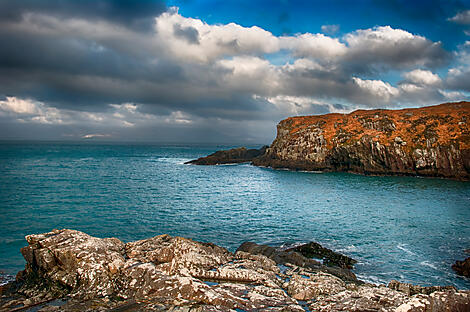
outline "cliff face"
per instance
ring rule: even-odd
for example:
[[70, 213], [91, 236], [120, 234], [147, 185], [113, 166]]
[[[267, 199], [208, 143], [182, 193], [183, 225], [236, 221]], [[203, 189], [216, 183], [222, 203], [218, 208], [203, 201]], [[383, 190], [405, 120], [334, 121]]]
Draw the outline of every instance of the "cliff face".
[[367, 174], [412, 175], [452, 178], [468, 180], [470, 176], [470, 102], [458, 102], [413, 109], [391, 110], [360, 110], [347, 114], [329, 114], [317, 116], [293, 117], [281, 121], [277, 127], [277, 137], [264, 155], [253, 160], [254, 165], [301, 170], [343, 171]]

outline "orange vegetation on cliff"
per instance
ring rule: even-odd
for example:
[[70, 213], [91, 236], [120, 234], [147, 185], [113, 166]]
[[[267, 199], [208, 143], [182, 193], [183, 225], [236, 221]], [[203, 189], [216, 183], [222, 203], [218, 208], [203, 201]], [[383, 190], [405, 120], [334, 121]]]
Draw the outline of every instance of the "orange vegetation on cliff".
[[336, 145], [351, 144], [366, 135], [370, 136], [372, 140], [383, 145], [389, 145], [397, 140], [403, 140], [404, 144], [403, 149], [410, 151], [415, 148], [428, 147], [452, 144], [460, 149], [470, 149], [470, 133], [469, 129], [470, 113], [470, 102], [459, 102], [457, 103], [449, 103], [433, 106], [395, 110], [378, 109], [374, 110], [358, 110], [348, 114], [340, 114], [336, 113], [314, 116], [291, 117], [282, 121], [278, 127], [290, 129], [290, 135], [294, 136], [303, 130], [312, 126], [321, 128], [323, 136], [326, 141], [327, 148], [331, 148]]

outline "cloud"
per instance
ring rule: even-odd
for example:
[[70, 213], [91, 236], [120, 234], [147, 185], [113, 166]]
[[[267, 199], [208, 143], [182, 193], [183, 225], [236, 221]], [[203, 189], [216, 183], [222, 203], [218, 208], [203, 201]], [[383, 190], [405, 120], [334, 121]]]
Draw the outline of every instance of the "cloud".
[[322, 25], [321, 27], [321, 31], [327, 34], [332, 35], [336, 34], [340, 29], [340, 26], [338, 24], [335, 24], [331, 25]]
[[436, 74], [435, 74], [430, 71], [426, 70], [417, 69], [410, 72], [405, 73], [404, 76], [407, 80], [417, 85], [435, 85], [440, 83], [441, 81], [440, 77]]
[[313, 34], [308, 33], [295, 36], [281, 37], [281, 43], [282, 47], [293, 51], [293, 54], [297, 57], [306, 57], [323, 59], [328, 60], [337, 58], [343, 55], [347, 52], [347, 47], [336, 38], [332, 38], [321, 34]]
[[454, 16], [448, 19], [448, 20], [459, 24], [470, 25], [470, 10], [466, 10], [458, 13]]
[[208, 62], [224, 56], [245, 54], [256, 55], [275, 52], [279, 50], [279, 40], [271, 33], [263, 29], [256, 26], [248, 27], [243, 27], [234, 23], [222, 25], [210, 25], [198, 19], [188, 18], [182, 16], [174, 9], [164, 13], [156, 18], [156, 29], [158, 38], [168, 50], [168, 54], [179, 59], [181, 61], [189, 61]]
[[354, 83], [358, 85], [361, 90], [362, 90], [370, 96], [378, 100], [381, 100], [386, 102], [390, 101], [390, 99], [399, 95], [399, 90], [388, 83], [380, 80], [364, 80], [357, 77], [353, 77]]
[[[183, 17], [175, 7], [163, 11], [161, 4], [146, 10], [146, 1], [127, 16], [120, 11], [128, 2], [98, 0], [104, 9], [75, 4], [62, 8], [53, 1], [4, 2], [0, 1], [0, 7], [10, 10], [9, 18], [0, 19], [0, 41], [5, 43], [0, 50], [0, 95], [5, 97], [0, 103], [0, 133], [14, 133], [43, 132], [51, 137], [63, 135], [68, 138], [81, 138], [87, 135], [102, 134], [110, 135], [109, 139], [123, 139], [176, 140], [181, 137], [190, 140], [238, 140], [268, 142], [278, 121], [290, 115], [347, 112], [356, 108], [387, 107], [428, 102], [436, 103], [442, 99], [464, 96], [467, 55], [463, 47], [453, 55], [458, 62], [442, 81], [434, 69], [447, 63], [449, 56], [440, 43], [406, 31], [386, 26], [357, 30], [340, 37], [324, 34], [302, 33], [286, 36], [278, 36], [257, 26], [245, 27], [234, 23], [209, 24], [197, 18]], [[395, 85], [384, 79], [390, 71], [403, 75], [404, 80]], [[285, 62], [273, 62], [278, 54]]]
[[152, 26], [154, 17], [165, 11], [166, 7], [164, 1], [154, 0], [141, 0], [137, 6], [134, 0], [83, 0], [79, 1], [59, 0], [43, 0], [39, 1], [33, 0], [12, 1], [6, 0], [0, 0], [0, 19], [5, 20], [16, 21], [21, 20], [24, 15], [32, 12], [50, 15], [63, 19], [72, 18], [82, 18], [98, 21], [106, 20], [114, 23], [141, 30], [150, 30]]
[[356, 65], [368, 67], [385, 67], [399, 69], [408, 68], [412, 66], [422, 66], [432, 68], [441, 66], [449, 60], [449, 55], [442, 47], [441, 42], [433, 42], [421, 36], [413, 34], [401, 29], [395, 29], [389, 26], [382, 26], [373, 28], [356, 31], [345, 35], [344, 39], [348, 46], [348, 52], [346, 55], [346, 59]]

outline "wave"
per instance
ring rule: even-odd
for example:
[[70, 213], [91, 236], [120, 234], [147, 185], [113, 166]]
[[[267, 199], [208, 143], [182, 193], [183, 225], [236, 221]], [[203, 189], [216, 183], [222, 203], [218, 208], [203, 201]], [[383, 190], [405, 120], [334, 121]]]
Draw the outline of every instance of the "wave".
[[15, 276], [7, 274], [1, 273], [0, 274], [0, 287], [7, 284], [7, 283], [11, 282], [15, 280]]
[[410, 255], [415, 255], [417, 254], [413, 252], [405, 247], [406, 246], [408, 245], [406, 244], [399, 244], [398, 243], [397, 248], [409, 254]]
[[428, 261], [424, 261], [420, 262], [420, 265], [429, 267], [436, 270], [438, 269], [437, 267]]
[[157, 158], [152, 160], [159, 162], [164, 162], [176, 164], [181, 165], [179, 164], [184, 164], [192, 159], [186, 158], [174, 158], [160, 157], [162, 158]]
[[358, 274], [356, 273], [357, 278], [365, 282], [377, 285], [383, 284], [387, 284], [387, 280], [382, 279], [376, 276], [372, 275]]
[[352, 245], [345, 246], [347, 247], [337, 249], [337, 252], [342, 253], [347, 253], [356, 252], [358, 251], [357, 247], [351, 244]]

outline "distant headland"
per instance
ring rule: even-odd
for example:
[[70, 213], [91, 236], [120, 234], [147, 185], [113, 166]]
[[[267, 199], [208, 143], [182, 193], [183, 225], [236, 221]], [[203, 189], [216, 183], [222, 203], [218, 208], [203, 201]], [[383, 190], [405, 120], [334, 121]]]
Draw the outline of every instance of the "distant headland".
[[424, 107], [395, 110], [378, 109], [374, 110], [358, 110], [348, 114], [333, 113], [324, 115], [291, 117], [281, 121], [277, 127], [277, 136], [271, 145], [257, 150], [249, 150], [241, 148], [217, 152], [211, 155], [188, 162], [192, 164], [209, 165], [228, 163], [250, 162], [257, 166], [313, 171], [339, 171], [357, 173], [368, 175], [399, 175], [437, 177], [464, 180], [470, 180], [470, 102], [457, 102]]

